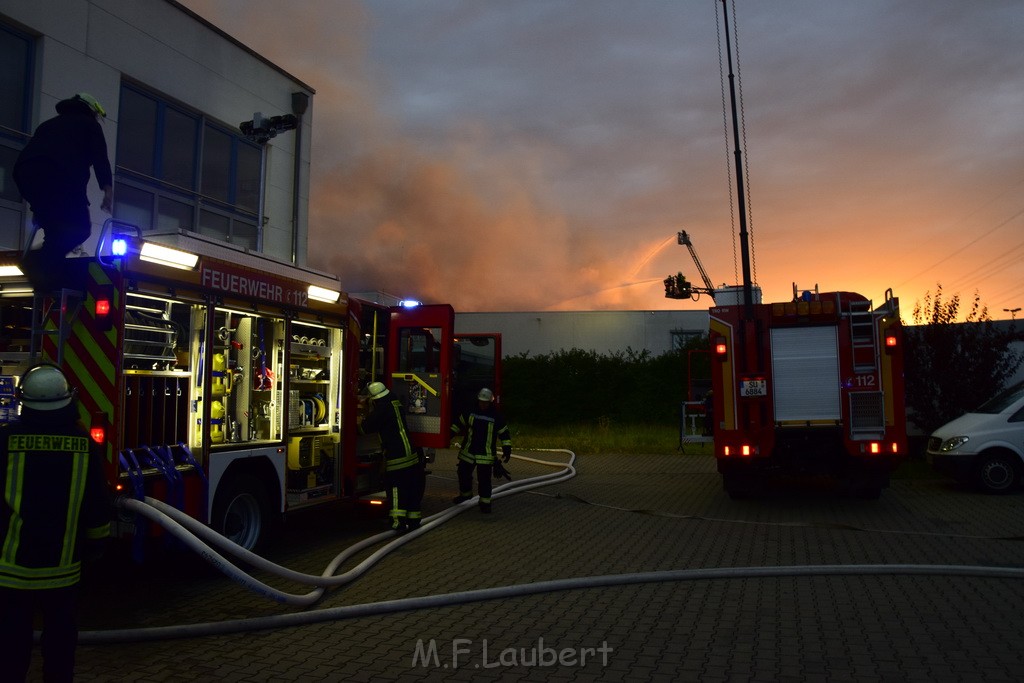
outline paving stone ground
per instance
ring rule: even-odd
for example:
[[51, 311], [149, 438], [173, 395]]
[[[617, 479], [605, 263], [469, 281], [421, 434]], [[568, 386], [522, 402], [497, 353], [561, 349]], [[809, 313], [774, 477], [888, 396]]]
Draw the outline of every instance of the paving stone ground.
[[[995, 681], [1024, 679], [1024, 582], [1019, 578], [884, 573], [835, 576], [800, 568], [791, 576], [757, 577], [741, 571], [734, 577], [583, 588], [474, 603], [371, 615], [248, 632], [147, 641], [80, 645], [76, 677], [82, 681], [506, 681]], [[712, 457], [679, 454], [659, 456], [590, 455], [576, 458], [577, 476], [561, 483], [497, 499], [492, 516], [471, 509], [399, 548], [352, 584], [329, 591], [313, 608], [286, 607], [252, 593], [193, 558], [157, 551], [147, 565], [138, 568], [114, 551], [83, 580], [82, 639], [96, 632], [211, 623], [300, 613], [312, 622], [340, 607], [543, 581], [657, 571], [831, 565], [914, 565], [1024, 567], [1024, 495], [983, 496], [939, 478], [896, 479], [877, 502], [847, 496], [823, 480], [781, 482], [760, 498], [735, 502], [723, 493]], [[347, 504], [292, 517], [270, 558], [293, 569], [319, 574], [343, 548], [384, 528], [385, 521]], [[425, 511], [429, 515], [447, 508], [456, 490], [453, 451], [441, 451], [429, 477]], [[515, 480], [558, 470], [532, 463], [512, 461]], [[310, 589], [256, 571], [256, 576], [281, 589], [301, 595]], [[565, 452], [522, 454], [566, 462]], [[340, 569], [346, 571], [370, 553], [366, 551]], [[41, 676], [37, 653], [31, 680]]]

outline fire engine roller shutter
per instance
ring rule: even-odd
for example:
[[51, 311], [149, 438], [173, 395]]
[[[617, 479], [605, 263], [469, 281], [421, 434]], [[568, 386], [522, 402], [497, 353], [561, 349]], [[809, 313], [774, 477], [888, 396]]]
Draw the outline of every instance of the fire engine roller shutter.
[[771, 330], [771, 339], [773, 374], [775, 421], [838, 421], [841, 417], [837, 332], [835, 326], [819, 327], [777, 328]]

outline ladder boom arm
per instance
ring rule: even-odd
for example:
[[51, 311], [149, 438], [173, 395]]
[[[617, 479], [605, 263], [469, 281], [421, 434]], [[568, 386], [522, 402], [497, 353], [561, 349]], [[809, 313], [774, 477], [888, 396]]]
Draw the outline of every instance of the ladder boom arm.
[[680, 231], [677, 235], [678, 243], [687, 247], [694, 262], [697, 267], [702, 280], [706, 289], [710, 292], [714, 292], [714, 287], [697, 254], [688, 235], [685, 231]]

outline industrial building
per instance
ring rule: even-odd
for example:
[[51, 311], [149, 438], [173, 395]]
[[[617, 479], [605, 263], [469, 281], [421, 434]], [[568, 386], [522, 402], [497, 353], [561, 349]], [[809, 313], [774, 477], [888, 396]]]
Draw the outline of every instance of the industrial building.
[[572, 349], [578, 349], [605, 354], [632, 351], [646, 351], [655, 356], [680, 348], [690, 339], [708, 334], [708, 311], [659, 310], [655, 311], [552, 311], [530, 312], [473, 312], [456, 314], [456, 329], [498, 332], [502, 334], [502, 350], [504, 356], [524, 354], [534, 356]]
[[[93, 95], [105, 108], [104, 132], [115, 177], [113, 218], [138, 227], [144, 237], [172, 243], [186, 231], [227, 246], [299, 266], [306, 265], [310, 150], [313, 89], [174, 0], [0, 0], [0, 47], [5, 73], [0, 82], [0, 249], [21, 249], [32, 234], [30, 216], [10, 176], [13, 164], [37, 125], [55, 115], [54, 104], [81, 91]], [[94, 223], [106, 218], [98, 209], [102, 195], [93, 181], [89, 188]], [[92, 254], [101, 226], [94, 225], [92, 240], [82, 247]], [[252, 121], [256, 130], [247, 136], [239, 126]]]

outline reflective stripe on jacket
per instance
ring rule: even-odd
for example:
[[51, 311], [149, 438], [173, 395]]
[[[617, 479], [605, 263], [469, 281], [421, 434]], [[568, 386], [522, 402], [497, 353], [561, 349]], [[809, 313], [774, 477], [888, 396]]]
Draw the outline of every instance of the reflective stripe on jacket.
[[464, 435], [465, 439], [459, 454], [459, 459], [470, 463], [486, 465], [494, 463], [497, 456], [497, 445], [499, 441], [503, 447], [511, 448], [510, 430], [503, 417], [495, 410], [485, 413], [474, 411], [461, 415], [451, 428], [453, 436]]
[[22, 421], [0, 430], [0, 485], [3, 491], [0, 506], [0, 587], [20, 589], [45, 589], [72, 586], [80, 580], [80, 553], [82, 541], [103, 539], [110, 534], [110, 515], [109, 500], [99, 457], [91, 456], [89, 438], [72, 422], [68, 424], [52, 413], [39, 413], [43, 418], [29, 415], [35, 411], [24, 410]]
[[367, 417], [363, 424], [363, 432], [378, 432], [386, 460], [386, 471], [401, 470], [419, 463], [419, 454], [414, 452], [409, 439], [401, 402], [397, 398], [389, 401], [383, 399], [375, 401], [372, 411]]

